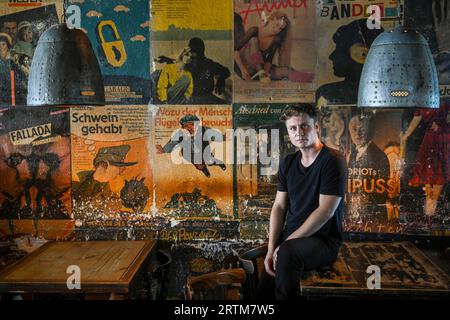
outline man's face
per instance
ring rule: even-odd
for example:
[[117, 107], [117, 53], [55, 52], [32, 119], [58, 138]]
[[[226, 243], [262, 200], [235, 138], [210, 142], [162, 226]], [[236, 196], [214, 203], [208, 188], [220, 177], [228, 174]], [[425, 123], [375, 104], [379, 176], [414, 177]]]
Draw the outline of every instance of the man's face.
[[104, 183], [112, 180], [118, 176], [121, 175], [125, 168], [121, 167], [115, 166], [107, 162], [103, 162], [102, 164], [97, 167], [94, 174], [94, 178], [96, 181]]
[[349, 129], [351, 138], [353, 142], [357, 147], [361, 147], [365, 145], [370, 141], [369, 137], [367, 124], [358, 117], [353, 117], [355, 118], [352, 118], [349, 124]]
[[188, 131], [190, 135], [194, 135], [195, 133], [195, 126], [194, 122], [187, 122], [183, 124], [182, 128]]
[[306, 114], [301, 114], [298, 116], [294, 116], [286, 120], [286, 126], [289, 136], [291, 143], [296, 147], [302, 149], [311, 148], [316, 144], [319, 139], [319, 124], [312, 118]]
[[17, 32], [17, 23], [13, 21], [3, 22], [2, 32], [6, 33], [11, 36], [12, 39], [14, 40], [16, 36]]

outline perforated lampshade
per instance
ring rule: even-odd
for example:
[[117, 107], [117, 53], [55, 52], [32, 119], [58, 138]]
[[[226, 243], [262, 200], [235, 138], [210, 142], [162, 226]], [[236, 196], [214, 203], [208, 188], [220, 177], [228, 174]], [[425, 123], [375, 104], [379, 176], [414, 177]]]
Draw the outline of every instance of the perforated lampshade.
[[368, 53], [361, 75], [358, 94], [358, 107], [379, 108], [439, 108], [439, 86], [436, 68], [428, 43], [420, 33], [403, 25], [392, 30], [383, 32], [374, 41]]
[[43, 33], [38, 42], [32, 61], [28, 83], [27, 104], [32, 106], [55, 105], [105, 105], [105, 97], [102, 77], [99, 65], [87, 35], [79, 29], [70, 29], [63, 23], [51, 27]]

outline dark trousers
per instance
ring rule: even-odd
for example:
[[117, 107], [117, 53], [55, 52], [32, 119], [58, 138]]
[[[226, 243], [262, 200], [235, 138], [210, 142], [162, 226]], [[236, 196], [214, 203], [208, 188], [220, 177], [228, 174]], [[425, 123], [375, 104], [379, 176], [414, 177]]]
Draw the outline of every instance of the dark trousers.
[[339, 246], [333, 242], [328, 242], [317, 237], [310, 237], [306, 238], [300, 238], [289, 240], [282, 242], [277, 254], [276, 274], [275, 278], [265, 272], [265, 268], [262, 272], [258, 286], [256, 290], [256, 299], [275, 299], [280, 300], [295, 299], [298, 286], [304, 271], [313, 270], [317, 268], [331, 265], [337, 258]]

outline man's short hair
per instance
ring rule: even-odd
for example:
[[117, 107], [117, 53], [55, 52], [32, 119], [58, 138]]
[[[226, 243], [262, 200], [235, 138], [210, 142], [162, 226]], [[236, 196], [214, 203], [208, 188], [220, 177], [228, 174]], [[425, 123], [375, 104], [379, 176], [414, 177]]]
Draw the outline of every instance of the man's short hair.
[[280, 119], [280, 121], [285, 122], [292, 117], [296, 116], [300, 116], [300, 114], [305, 114], [307, 115], [315, 121], [313, 122], [317, 122], [319, 117], [318, 112], [315, 106], [311, 104], [305, 103], [300, 103], [293, 105], [289, 105], [285, 107], [281, 114]]
[[187, 116], [183, 116], [179, 121], [181, 126], [189, 122], [197, 122], [201, 120], [195, 115], [185, 115]]

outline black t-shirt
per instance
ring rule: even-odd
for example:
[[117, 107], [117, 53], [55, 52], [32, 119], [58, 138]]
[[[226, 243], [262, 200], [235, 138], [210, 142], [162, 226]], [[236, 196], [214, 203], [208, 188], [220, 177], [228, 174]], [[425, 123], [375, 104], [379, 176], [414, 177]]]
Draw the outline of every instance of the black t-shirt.
[[343, 197], [332, 217], [326, 224], [312, 236], [317, 236], [328, 242], [331, 241], [338, 244], [342, 244], [342, 221], [344, 213], [344, 198], [347, 182], [347, 169], [344, 157], [338, 151], [324, 146], [315, 160], [310, 166], [304, 167], [301, 163], [301, 157], [302, 155], [300, 151], [289, 155], [281, 162], [278, 174], [278, 182], [277, 191], [288, 192], [288, 209], [285, 227], [282, 233], [282, 239], [285, 240], [288, 236], [302, 225], [313, 211], [319, 206], [319, 195], [333, 195]]

